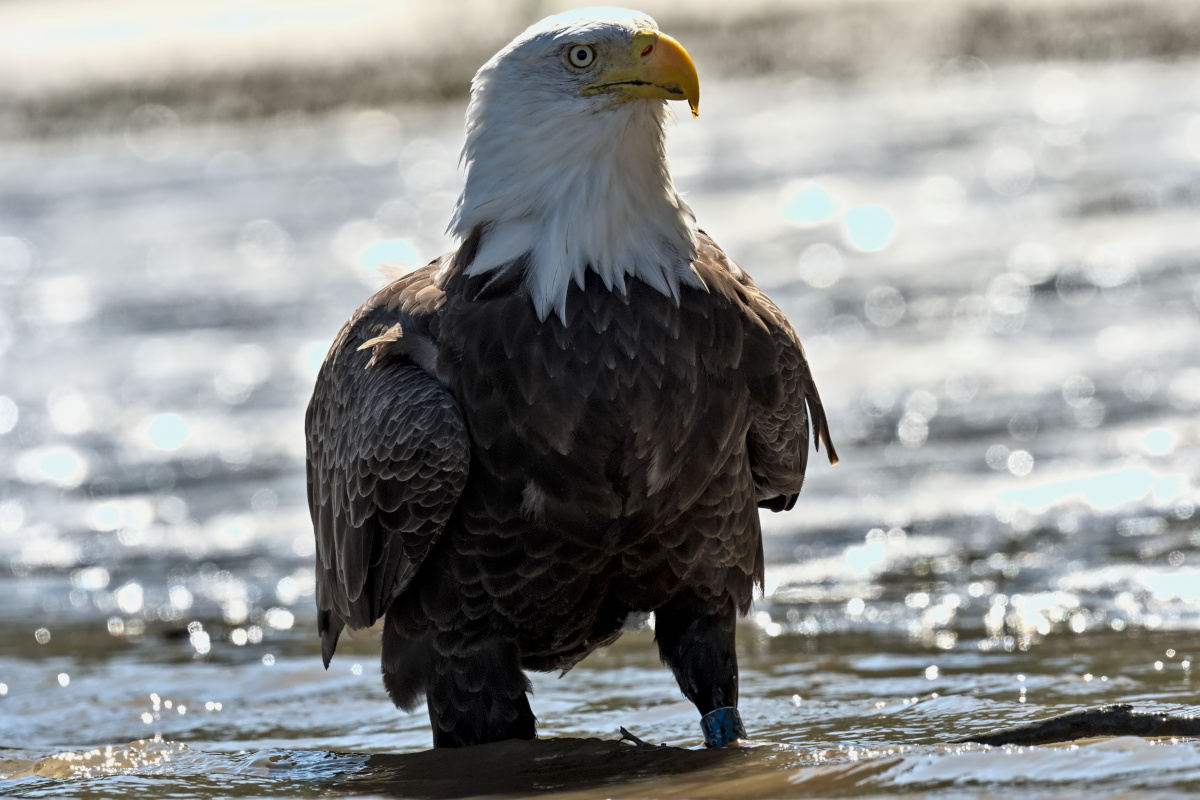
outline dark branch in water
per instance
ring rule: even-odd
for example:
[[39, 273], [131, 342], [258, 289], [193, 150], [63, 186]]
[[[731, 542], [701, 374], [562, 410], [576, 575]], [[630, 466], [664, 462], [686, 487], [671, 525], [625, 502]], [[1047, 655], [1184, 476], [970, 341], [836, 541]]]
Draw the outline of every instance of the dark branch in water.
[[1155, 737], [1200, 737], [1200, 717], [1183, 717], [1134, 711], [1132, 705], [1113, 705], [1059, 716], [1028, 725], [988, 734], [975, 735], [954, 740], [954, 743], [976, 743], [994, 746], [1010, 745], [1029, 746], [1059, 743], [1088, 738], [1126, 736]]
[[628, 731], [623, 725], [619, 729], [621, 736], [617, 741], [623, 741], [628, 740], [638, 747], [650, 747], [651, 745]]

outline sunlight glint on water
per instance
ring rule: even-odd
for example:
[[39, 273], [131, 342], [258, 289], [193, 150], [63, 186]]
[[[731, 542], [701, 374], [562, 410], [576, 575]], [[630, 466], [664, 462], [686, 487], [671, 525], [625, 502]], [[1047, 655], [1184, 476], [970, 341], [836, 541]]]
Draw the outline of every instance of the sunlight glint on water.
[[[797, 510], [763, 517], [768, 592], [739, 631], [742, 716], [760, 747], [727, 762], [669, 755], [619, 774], [655, 796], [780, 797], [816, 794], [1039, 797], [1081, 787], [1167, 796], [1200, 786], [1200, 754], [1195, 743], [1120, 739], [1033, 750], [950, 744], [948, 740], [1113, 701], [1176, 714], [1195, 713], [1200, 621], [1200, 354], [1200, 261], [1195, 250], [1200, 174], [1192, 133], [1200, 114], [1192, 66], [989, 67], [962, 59], [899, 100], [877, 81], [784, 93], [759, 81], [709, 85], [705, 117], [673, 126], [670, 153], [700, 222], [787, 312], [807, 345], [843, 462], [832, 470], [815, 457]], [[430, 744], [426, 717], [398, 714], [381, 688], [372, 635], [344, 640], [328, 673], [321, 668], [313, 612], [312, 542], [303, 479], [302, 410], [336, 328], [395, 261], [440, 253], [453, 196], [462, 107], [405, 116], [382, 110], [251, 134], [189, 130], [171, 109], [139, 109], [126, 140], [0, 156], [5, 205], [0, 205], [1, 452], [13, 466], [0, 479], [0, 793], [19, 796], [298, 796], [419, 793], [384, 754], [421, 752]], [[592, 657], [566, 676], [534, 675], [534, 706], [548, 742], [432, 763], [420, 787], [442, 776], [479, 775], [479, 791], [498, 791], [516, 763], [559, 763], [563, 796], [587, 796], [588, 764], [620, 756], [565, 737], [614, 738], [621, 725], [650, 742], [698, 747], [699, 727], [643, 631]], [[772, 126], [745, 124], [760, 108], [770, 108]], [[1180, 146], [1158, 147], [1166, 129]]]

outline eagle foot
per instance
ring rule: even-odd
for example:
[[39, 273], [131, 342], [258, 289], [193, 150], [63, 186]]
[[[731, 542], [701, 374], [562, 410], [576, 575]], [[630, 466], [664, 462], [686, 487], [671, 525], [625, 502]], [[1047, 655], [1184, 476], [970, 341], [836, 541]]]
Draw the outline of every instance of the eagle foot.
[[747, 735], [737, 708], [733, 706], [725, 706], [709, 712], [701, 718], [701, 725], [706, 747], [721, 747], [739, 740], [747, 739]]

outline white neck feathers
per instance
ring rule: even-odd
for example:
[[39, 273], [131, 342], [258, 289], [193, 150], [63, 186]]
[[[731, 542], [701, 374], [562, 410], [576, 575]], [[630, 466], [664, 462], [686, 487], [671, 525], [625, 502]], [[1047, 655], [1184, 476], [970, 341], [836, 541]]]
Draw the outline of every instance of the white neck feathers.
[[553, 311], [565, 322], [566, 297], [572, 280], [582, 288], [587, 269], [597, 273], [608, 288], [625, 292], [625, 276], [633, 276], [678, 300], [680, 285], [703, 286], [691, 265], [697, 255], [695, 218], [672, 184], [665, 157], [664, 126], [668, 113], [662, 100], [637, 100], [582, 109], [545, 87], [500, 94], [493, 83], [504, 65], [492, 61], [477, 75], [467, 116], [467, 137], [463, 155], [468, 177], [449, 230], [461, 239], [481, 225], [482, 241], [467, 274], [475, 275], [499, 269], [524, 256], [527, 264], [525, 284], [541, 320]]

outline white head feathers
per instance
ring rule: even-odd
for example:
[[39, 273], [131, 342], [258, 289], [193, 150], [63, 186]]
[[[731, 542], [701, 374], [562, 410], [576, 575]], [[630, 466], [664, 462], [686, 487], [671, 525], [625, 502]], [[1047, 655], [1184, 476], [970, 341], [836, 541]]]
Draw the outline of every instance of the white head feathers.
[[467, 117], [467, 137], [463, 155], [468, 177], [449, 229], [460, 238], [483, 225], [483, 239], [467, 274], [482, 274], [527, 255], [526, 285], [540, 319], [554, 311], [563, 320], [570, 281], [582, 286], [588, 268], [597, 273], [609, 288], [625, 291], [625, 276], [635, 276], [663, 293], [678, 297], [680, 285], [703, 286], [691, 266], [696, 254], [694, 215], [672, 185], [664, 151], [664, 125], [670, 113], [662, 100], [647, 98], [619, 101], [610, 94], [580, 95], [580, 88], [596, 75], [571, 69], [563, 55], [569, 45], [590, 45], [598, 63], [630, 46], [636, 31], [658, 30], [652, 19], [636, 12], [604, 8], [578, 11], [547, 18], [523, 33], [486, 63], [475, 76]]

